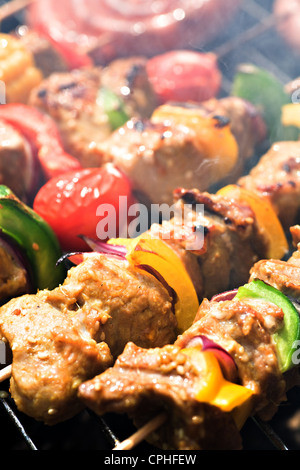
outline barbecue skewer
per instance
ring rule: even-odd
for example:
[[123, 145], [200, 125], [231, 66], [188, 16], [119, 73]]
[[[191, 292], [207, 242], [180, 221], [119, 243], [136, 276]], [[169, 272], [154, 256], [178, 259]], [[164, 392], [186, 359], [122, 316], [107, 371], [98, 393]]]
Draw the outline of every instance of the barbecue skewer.
[[0, 383], [10, 378], [12, 370], [12, 365], [9, 365], [7, 366], [1, 370], [0, 371]]
[[146, 439], [149, 434], [157, 429], [166, 421], [167, 417], [166, 413], [161, 413], [143, 426], [138, 431], [128, 438], [121, 442], [116, 445], [113, 450], [129, 450], [137, 446], [141, 442]]
[[[284, 327], [278, 325], [279, 330], [284, 329], [291, 320], [290, 314], [286, 308], [290, 301], [285, 295], [289, 295], [296, 300], [298, 291], [291, 292], [289, 288], [291, 279], [299, 274], [300, 267], [298, 263], [299, 246], [294, 259], [294, 255], [286, 262], [263, 260], [255, 265], [251, 271], [249, 283], [233, 293], [231, 298], [226, 292], [227, 297], [222, 296], [203, 303], [190, 330], [186, 332], [176, 341], [173, 350], [162, 348], [161, 352], [144, 350], [133, 345], [128, 345], [113, 367], [79, 387], [79, 393], [85, 404], [98, 414], [114, 411], [118, 413], [128, 412], [130, 416], [137, 420], [140, 412], [144, 409], [148, 400], [153, 401], [160, 409], [165, 404], [169, 414], [168, 419], [164, 413], [158, 415], [140, 428], [137, 432], [117, 445], [113, 450], [129, 450], [140, 443], [143, 438], [147, 438], [152, 432], [157, 430], [167, 422], [172, 426], [171, 409], [170, 402], [173, 402], [175, 416], [173, 426], [184, 427], [184, 419], [178, 422], [178, 406], [181, 401], [184, 408], [188, 409], [185, 394], [175, 390], [185, 388], [183, 383], [190, 380], [190, 368], [184, 373], [182, 357], [177, 355], [182, 353], [193, 358], [193, 352], [185, 352], [197, 347], [197, 339], [202, 333], [215, 338], [218, 345], [221, 338], [217, 327], [215, 332], [211, 328], [216, 320], [217, 324], [222, 311], [222, 323], [228, 321], [230, 325], [234, 318], [223, 314], [232, 308], [237, 314], [236, 323], [241, 315], [251, 315], [251, 295], [254, 294], [253, 299], [258, 300], [263, 304], [267, 302], [268, 306], [265, 311], [266, 317], [270, 314], [271, 303], [275, 308], [274, 313], [276, 318], [276, 305], [283, 309], [283, 317]], [[245, 387], [255, 390], [254, 395], [261, 395], [260, 399], [252, 401], [250, 408], [247, 404], [246, 412], [241, 419], [237, 419], [236, 424], [239, 430], [241, 429], [248, 418], [259, 415], [264, 407], [268, 410], [268, 406], [265, 400], [269, 393], [269, 401], [278, 406], [281, 401], [285, 399], [282, 389], [282, 380], [289, 382], [297, 367], [292, 358], [288, 365], [283, 366], [283, 360], [288, 350], [283, 353], [276, 339], [275, 346], [280, 371], [277, 373], [273, 363], [270, 371], [269, 392], [265, 388], [267, 381], [261, 389], [251, 388], [254, 384], [248, 374], [252, 366], [243, 370], [245, 365], [243, 359], [239, 362], [237, 350], [232, 348], [232, 356], [237, 368], [240, 383]], [[222, 407], [228, 395], [219, 400], [215, 400], [215, 388], [211, 396], [206, 388], [211, 379], [205, 379], [203, 384], [205, 391], [203, 395], [196, 385], [200, 379], [200, 384], [203, 371], [201, 369], [200, 376], [187, 387], [187, 398], [191, 391], [196, 400]], [[247, 344], [247, 355], [250, 351], [248, 341], [253, 342], [254, 351], [261, 342], [245, 332], [245, 339], [241, 338], [238, 326], [236, 334], [229, 325], [229, 329], [234, 333], [230, 338], [237, 342], [243, 351], [243, 344]], [[290, 351], [296, 351], [294, 342], [299, 336], [299, 315], [297, 310], [292, 306], [293, 311], [292, 316], [295, 323], [295, 330], [291, 329], [288, 334]], [[263, 327], [268, 329], [268, 320], [258, 314], [257, 320]], [[164, 429], [161, 436], [155, 436], [154, 441], [160, 446], [162, 436], [169, 433]], [[274, 410], [269, 410], [266, 414], [264, 419], [269, 420], [274, 414]], [[264, 272], [268, 272], [268, 285], [259, 279], [264, 277]], [[155, 388], [150, 385], [152, 372], [155, 376]], [[279, 281], [281, 289], [271, 287]], [[202, 343], [202, 350], [205, 354], [207, 343]], [[197, 412], [192, 407], [191, 417], [196, 416]], [[195, 430], [191, 431], [191, 439], [193, 442]], [[224, 341], [219, 344], [224, 345], [229, 339], [224, 337]], [[206, 315], [212, 315], [213, 319], [206, 320]], [[136, 372], [136, 386], [132, 381]], [[118, 384], [118, 391], [114, 390], [116, 380]], [[193, 424], [187, 421], [187, 430]], [[134, 362], [129, 359], [130, 355], [134, 355]], [[298, 385], [298, 380], [295, 376], [294, 385]], [[252, 307], [257, 308], [258, 303], [253, 303]], [[250, 303], [250, 310], [244, 307]], [[180, 440], [183, 434], [177, 435], [175, 431], [176, 435]], [[170, 387], [170, 393], [168, 394], [166, 387]], [[287, 304], [281, 304], [283, 298]], [[293, 372], [291, 377], [289, 378], [289, 371]], [[196, 355], [196, 361], [201, 358]], [[177, 392], [180, 396], [177, 402]], [[124, 392], [124, 399], [120, 396]], [[187, 447], [180, 447], [181, 451]], [[175, 348], [180, 347], [180, 352]], [[262, 342], [266, 340], [264, 335]], [[146, 367], [148, 360], [150, 365]], [[246, 303], [242, 304], [244, 298]], [[273, 393], [277, 388], [277, 392]]]

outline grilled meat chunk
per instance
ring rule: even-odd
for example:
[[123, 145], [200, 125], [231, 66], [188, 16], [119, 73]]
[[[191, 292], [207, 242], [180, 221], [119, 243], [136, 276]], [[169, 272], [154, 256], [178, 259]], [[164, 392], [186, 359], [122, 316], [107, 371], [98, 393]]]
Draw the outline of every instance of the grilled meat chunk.
[[280, 371], [277, 356], [275, 345], [271, 337], [273, 333], [281, 328], [283, 320], [283, 311], [273, 304], [252, 300], [215, 302], [204, 299], [197, 313], [193, 326], [179, 338], [176, 343], [182, 347], [189, 343], [190, 339], [200, 334], [206, 336], [224, 348], [233, 358], [236, 363], [241, 384], [253, 390], [257, 397], [254, 412], [260, 414], [263, 419], [270, 419], [276, 411], [278, 406], [285, 398], [285, 382]]
[[249, 102], [238, 97], [230, 96], [219, 99], [212, 99], [202, 103], [203, 112], [212, 115], [219, 116], [223, 116], [229, 120], [232, 133], [235, 137], [239, 148], [239, 160], [233, 172], [231, 172], [227, 181], [235, 181], [244, 172], [246, 163], [254, 156], [257, 146], [263, 142], [267, 135], [266, 126], [261, 114], [258, 109]]
[[33, 90], [29, 102], [34, 106], [49, 114], [56, 122], [60, 131], [64, 145], [67, 151], [78, 159], [84, 167], [89, 167], [98, 166], [104, 163], [102, 153], [98, 148], [97, 143], [108, 137], [111, 132], [110, 126], [107, 117], [104, 113], [102, 108], [97, 103], [97, 99], [98, 91], [101, 85], [101, 69], [92, 68], [94, 69], [77, 69], [70, 72], [62, 73], [54, 73], [40, 83], [40, 86]]
[[[7, 186], [22, 200], [26, 202], [28, 201], [29, 193], [32, 188], [32, 176], [34, 172], [31, 151], [32, 151], [30, 145], [16, 129], [12, 126], [3, 121], [0, 121], [0, 184], [3, 184]], [[20, 167], [23, 170], [22, 177], [20, 177]]]
[[216, 172], [220, 170], [218, 166], [219, 162], [208, 158], [202, 147], [198, 145], [196, 131], [183, 126], [165, 123], [154, 123], [149, 120], [143, 120], [131, 119], [123, 126], [112, 134], [102, 145], [103, 153], [107, 159], [112, 161], [129, 177], [135, 190], [153, 204], [165, 204], [172, 205], [174, 189], [181, 186], [190, 189], [195, 188], [206, 190], [215, 179]]
[[77, 266], [70, 269], [63, 285], [50, 293], [48, 298], [57, 308], [67, 311], [77, 311], [74, 321], [82, 324], [91, 337], [98, 342], [104, 341], [108, 344], [113, 356], [117, 357], [123, 349], [126, 343], [131, 340], [143, 347], [160, 346], [173, 342], [175, 338], [176, 320], [173, 310], [173, 302], [167, 290], [161, 282], [145, 271], [137, 269], [125, 260], [94, 253], [87, 255], [85, 260]]
[[54, 73], [44, 80], [32, 93], [30, 99], [30, 104], [50, 114], [59, 126], [66, 149], [79, 160], [84, 167], [99, 166], [107, 160], [101, 148], [100, 144], [111, 134], [112, 130], [108, 117], [99, 98], [99, 88], [108, 88], [116, 94], [123, 101], [126, 113], [129, 117], [133, 114], [139, 117], [148, 117], [156, 105], [156, 98], [148, 80], [145, 70], [145, 62], [143, 58], [136, 57], [128, 59], [120, 59], [105, 68], [88, 68], [73, 70], [67, 73]]
[[241, 449], [241, 439], [231, 415], [221, 412], [218, 408], [207, 403], [199, 402], [195, 397], [195, 384], [199, 383], [202, 378], [197, 369], [187, 355], [182, 354], [178, 346], [168, 345], [160, 349], [156, 348], [147, 350], [138, 347], [130, 342], [126, 347], [123, 353], [117, 360], [114, 366], [95, 378], [82, 384], [79, 389], [79, 396], [85, 404], [98, 414], [102, 415], [108, 412], [126, 413], [133, 419], [136, 426], [140, 427], [162, 412], [167, 412], [167, 419], [160, 428], [147, 437], [148, 441], [159, 448], [171, 450], [182, 450]]
[[9, 248], [7, 244], [3, 244], [0, 239], [0, 305], [4, 304], [8, 299], [30, 292], [30, 284], [29, 280], [28, 271], [25, 266], [25, 265], [21, 263], [19, 259], [13, 251]]
[[[247, 281], [249, 277], [249, 271], [255, 262], [266, 257], [268, 243], [264, 234], [258, 226], [253, 211], [247, 206], [227, 200], [220, 196], [194, 190], [190, 191], [180, 189], [174, 193], [176, 210], [174, 219], [164, 222], [160, 225], [153, 224], [150, 229], [153, 235], [161, 237], [174, 248], [181, 258], [194, 283], [195, 288], [201, 300], [205, 297], [210, 298], [215, 294], [238, 286]], [[201, 236], [197, 242], [197, 236]]]
[[[103, 153], [128, 175], [135, 189], [144, 195], [146, 199], [155, 204], [166, 203], [171, 205], [173, 198], [172, 194], [174, 189], [181, 187], [188, 189], [196, 188], [203, 191], [223, 182], [235, 181], [244, 169], [246, 161], [254, 154], [254, 149], [261, 140], [263, 135], [263, 123], [257, 111], [241, 99], [231, 97], [218, 100], [212, 100], [199, 104], [174, 105], [175, 113], [185, 106], [195, 112], [195, 116], [202, 116], [207, 118], [207, 132], [211, 132], [211, 120], [214, 120], [215, 132], [215, 137], [220, 139], [217, 129], [222, 129], [223, 144], [227, 143], [228, 149], [227, 153], [219, 155], [217, 150], [211, 155], [212, 151], [209, 144], [201, 138], [201, 130], [185, 124], [185, 118], [172, 121], [172, 104], [168, 105], [170, 116], [160, 115], [158, 110], [150, 120], [140, 120], [133, 118], [109, 137], [102, 145]], [[232, 159], [233, 147], [237, 144], [238, 150], [237, 161]], [[230, 143], [229, 128], [234, 142], [229, 150]]]
[[9, 344], [13, 355], [13, 372], [11, 384], [11, 393], [19, 408], [29, 415], [51, 424], [67, 418], [76, 413], [79, 407], [76, 401], [76, 390], [79, 384], [106, 369], [123, 349], [126, 343], [132, 339], [143, 347], [162, 346], [175, 340], [176, 321], [169, 293], [158, 280], [146, 272], [133, 269], [127, 261], [92, 253], [81, 263], [70, 270], [64, 283], [52, 291], [44, 290], [34, 295], [24, 295], [10, 301], [0, 308], [0, 338]]
[[287, 229], [296, 222], [299, 211], [300, 185], [299, 175], [300, 163], [300, 143], [296, 141], [276, 142], [265, 155], [261, 159], [257, 165], [252, 169], [248, 175], [243, 177], [239, 180], [239, 184], [247, 189], [257, 192], [263, 198], [267, 198], [271, 203], [276, 211], [281, 222], [285, 229]]
[[61, 54], [55, 48], [46, 37], [42, 36], [35, 31], [31, 30], [25, 25], [22, 25], [16, 29], [15, 34], [24, 46], [32, 53], [34, 58], [35, 64], [41, 71], [44, 78], [55, 72], [66, 72], [68, 69], [67, 65]]
[[79, 388], [79, 396], [85, 404], [101, 415], [107, 412], [128, 413], [137, 426], [141, 426], [157, 413], [166, 412], [167, 418], [164, 424], [149, 436], [149, 441], [157, 446], [171, 450], [240, 448], [241, 444], [237, 429], [230, 415], [211, 405], [209, 399], [202, 401], [196, 399], [197, 391], [201, 390], [201, 381], [206, 379], [193, 364], [193, 357], [182, 352], [200, 335], [205, 335], [221, 346], [231, 354], [237, 366], [239, 378], [242, 384], [254, 392], [254, 412], [259, 412], [263, 417], [268, 418], [273, 415], [277, 404], [285, 398], [285, 383], [279, 369], [275, 348], [270, 335], [280, 327], [283, 316], [281, 309], [273, 305], [246, 301], [210, 302], [206, 299], [200, 307], [194, 323], [173, 345], [146, 350], [129, 343], [114, 365], [102, 374], [82, 384]]
[[83, 408], [77, 398], [77, 387], [82, 381], [92, 377], [111, 364], [112, 360], [108, 346], [104, 343], [97, 343], [89, 337], [85, 337], [80, 327], [75, 325], [71, 316], [56, 308], [47, 301], [48, 292], [41, 292], [36, 295], [26, 295], [12, 301], [1, 308], [0, 319], [0, 338], [9, 343], [13, 356], [12, 375], [10, 383], [11, 394], [18, 408], [28, 415], [49, 424], [53, 424], [69, 418]]

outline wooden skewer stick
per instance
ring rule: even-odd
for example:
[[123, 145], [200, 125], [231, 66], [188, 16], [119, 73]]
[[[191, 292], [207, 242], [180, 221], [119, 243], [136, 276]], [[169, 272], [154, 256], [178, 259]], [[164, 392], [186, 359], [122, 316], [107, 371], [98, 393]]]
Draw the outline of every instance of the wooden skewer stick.
[[0, 21], [2, 21], [11, 16], [17, 13], [31, 4], [38, 0], [14, 0], [10, 2], [1, 6], [0, 9]]
[[166, 421], [167, 417], [166, 413], [161, 413], [154, 418], [146, 424], [130, 437], [126, 439], [117, 445], [113, 450], [129, 450], [137, 445], [146, 438], [149, 434], [157, 429]]
[[10, 378], [12, 371], [12, 367], [13, 366], [9, 365], [4, 368], [5, 369], [0, 370], [0, 383], [4, 381], [9, 378]]

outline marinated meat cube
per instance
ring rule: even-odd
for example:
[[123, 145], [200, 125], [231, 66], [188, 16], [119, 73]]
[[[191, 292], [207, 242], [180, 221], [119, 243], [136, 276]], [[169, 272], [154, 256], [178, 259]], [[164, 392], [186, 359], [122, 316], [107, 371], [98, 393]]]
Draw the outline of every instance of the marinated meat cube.
[[13, 363], [11, 386], [11, 394], [19, 409], [39, 420], [52, 424], [74, 415], [80, 408], [76, 398], [76, 390], [81, 382], [96, 375], [111, 365], [113, 360], [124, 348], [126, 343], [132, 339], [143, 347], [161, 346], [173, 342], [176, 336], [176, 320], [173, 310], [173, 304], [167, 289], [155, 278], [146, 272], [130, 266], [127, 261], [91, 252], [81, 264], [69, 270], [67, 278], [63, 284], [51, 291], [43, 290], [34, 295], [26, 295], [13, 299], [0, 308], [0, 339], [8, 343], [12, 351]]
[[263, 198], [267, 198], [271, 203], [275, 209], [282, 224], [286, 230], [295, 223], [299, 210], [300, 183], [299, 179], [300, 159], [300, 149], [299, 142], [289, 141], [275, 143], [265, 155], [261, 158], [259, 162], [250, 172], [247, 176], [242, 177], [239, 181], [240, 186], [258, 193]]
[[102, 86], [106, 87], [114, 92], [118, 96], [120, 96], [125, 106], [126, 112], [129, 117], [149, 118], [158, 105], [158, 100], [156, 95], [149, 80], [146, 67], [147, 63], [147, 59], [140, 56], [132, 56], [134, 57], [114, 59], [108, 66], [104, 67], [101, 74]]
[[131, 340], [143, 347], [161, 346], [173, 342], [176, 337], [176, 330], [177, 324], [173, 309], [173, 300], [167, 290], [160, 281], [146, 271], [136, 268], [125, 260], [94, 253], [90, 253], [84, 261], [77, 266], [69, 270], [67, 277], [62, 286], [50, 292], [47, 301], [66, 312], [77, 312], [74, 316], [74, 322], [79, 322], [90, 336], [98, 342], [104, 341], [108, 344], [112, 354], [115, 358], [121, 353], [126, 343]]
[[30, 290], [30, 283], [29, 279], [28, 272], [25, 266], [21, 264], [19, 260], [12, 251], [8, 249], [7, 245], [2, 246], [1, 239], [0, 242], [0, 306], [9, 299], [13, 297], [28, 293]]
[[101, 88], [107, 88], [113, 92], [123, 101], [126, 114], [130, 118], [133, 114], [139, 117], [149, 117], [156, 104], [156, 99], [148, 80], [145, 70], [145, 59], [138, 58], [120, 59], [105, 68], [97, 67], [74, 70], [68, 73], [53, 73], [31, 92], [30, 104], [37, 107], [51, 115], [59, 126], [66, 149], [79, 160], [84, 167], [99, 166], [109, 160], [100, 147], [102, 143], [112, 132], [112, 128], [107, 115], [99, 98], [99, 92]]
[[67, 151], [79, 160], [83, 167], [91, 167], [98, 166], [104, 163], [103, 158], [103, 153], [98, 148], [98, 144], [110, 135], [111, 131], [107, 116], [104, 114], [103, 110], [97, 103], [97, 99], [98, 91], [101, 85], [101, 69], [82, 69], [74, 70], [69, 73], [53, 73], [41, 83], [39, 87], [35, 88], [32, 93], [30, 99], [30, 104], [49, 114], [56, 122], [60, 131], [64, 145]]
[[0, 321], [0, 338], [4, 341], [9, 343], [13, 357], [12, 375], [10, 383], [10, 391], [18, 409], [37, 420], [41, 420], [48, 424], [53, 424], [69, 418], [81, 410], [82, 406], [77, 399], [77, 389], [79, 384], [109, 366], [112, 360], [108, 346], [104, 343], [97, 343], [89, 337], [85, 337], [82, 331], [73, 323], [71, 315], [67, 315], [47, 302], [44, 291], [36, 295], [26, 295], [12, 301], [1, 308]]
[[[248, 281], [249, 271], [253, 264], [260, 259], [266, 258], [268, 243], [264, 234], [260, 229], [256, 221], [255, 216], [249, 207], [233, 201], [229, 202], [223, 197], [195, 190], [191, 191], [180, 189], [174, 193], [176, 209], [176, 216], [170, 221], [164, 221], [161, 225], [153, 224], [150, 230], [156, 236], [160, 236], [175, 249], [181, 258], [194, 283], [197, 292], [200, 299], [209, 298], [216, 294], [238, 286]], [[197, 230], [200, 235], [199, 248], [193, 249], [190, 240], [194, 237]]]
[[142, 426], [161, 413], [166, 412], [167, 417], [164, 423], [154, 432], [147, 437], [147, 441], [159, 448], [171, 450], [198, 450], [225, 449], [230, 450], [241, 449], [241, 439], [235, 423], [229, 413], [224, 413], [216, 407], [204, 402], [199, 402], [195, 397], [195, 385], [201, 382], [202, 377], [187, 355], [182, 354], [179, 347], [173, 345], [147, 350], [138, 347], [132, 343], [128, 343], [123, 353], [117, 360], [114, 366], [95, 378], [82, 384], [79, 389], [79, 398], [96, 413], [101, 415], [108, 412], [126, 413], [131, 417], [138, 428]]
[[[28, 201], [30, 187], [33, 169], [32, 157], [30, 153], [32, 151], [30, 145], [16, 129], [12, 126], [3, 121], [0, 121], [0, 184], [3, 184], [9, 187], [19, 198], [25, 202]], [[21, 178], [20, 176], [20, 168], [24, 170]]]
[[55, 72], [66, 72], [68, 69], [67, 65], [61, 55], [45, 37], [43, 37], [35, 31], [31, 30], [25, 25], [21, 25], [21, 26], [17, 28], [15, 33], [18, 38], [27, 49], [32, 53], [34, 58], [35, 64], [41, 71], [44, 77], [46, 77]]
[[202, 334], [221, 346], [231, 355], [236, 365], [240, 383], [254, 392], [251, 412], [258, 413], [267, 420], [272, 416], [278, 404], [285, 399], [286, 384], [279, 369], [276, 350], [271, 335], [281, 327], [283, 316], [282, 310], [273, 304], [256, 302], [252, 300], [213, 302], [204, 299], [192, 326], [179, 337], [173, 345], [145, 350], [129, 343], [114, 365], [103, 373], [79, 386], [79, 396], [86, 405], [101, 415], [108, 412], [127, 413], [138, 427], [144, 424], [160, 413], [166, 413], [165, 423], [148, 436], [147, 440], [159, 447], [171, 450], [230, 449], [240, 448], [241, 443], [238, 431], [230, 413], [212, 405], [208, 394], [202, 401], [197, 398], [202, 385], [205, 387], [207, 378], [200, 367], [195, 366], [197, 359], [193, 358], [193, 353], [185, 354], [189, 348], [197, 348], [195, 341]]
[[176, 344], [182, 347], [189, 343], [189, 339], [200, 334], [206, 336], [224, 348], [232, 357], [236, 364], [241, 384], [253, 390], [257, 397], [255, 411], [265, 419], [270, 419], [277, 410], [278, 405], [285, 400], [286, 384], [280, 371], [275, 344], [270, 336], [281, 328], [283, 320], [283, 311], [276, 306], [267, 302], [252, 300], [215, 302], [204, 299], [195, 318], [194, 325], [177, 340]]

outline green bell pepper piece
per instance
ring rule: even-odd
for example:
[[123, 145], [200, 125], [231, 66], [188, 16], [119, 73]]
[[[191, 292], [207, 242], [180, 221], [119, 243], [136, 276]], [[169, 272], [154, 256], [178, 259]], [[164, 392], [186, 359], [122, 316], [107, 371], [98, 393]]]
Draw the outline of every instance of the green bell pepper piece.
[[24, 254], [32, 270], [32, 279], [33, 289], [40, 290], [47, 288], [51, 289], [58, 286], [65, 278], [66, 274], [65, 268], [62, 264], [57, 266], [56, 263], [62, 254], [61, 249], [56, 236], [49, 225], [37, 214], [28, 206], [18, 199], [12, 191], [4, 185], [0, 185], [0, 228], [11, 240], [15, 242]]
[[97, 101], [98, 105], [102, 107], [104, 111], [108, 118], [109, 123], [112, 130], [116, 130], [127, 122], [129, 118], [125, 108], [125, 104], [121, 98], [111, 90], [106, 87], [101, 87], [98, 92]]
[[267, 126], [270, 141], [273, 142], [284, 140], [298, 140], [299, 134], [299, 129], [294, 126], [284, 126], [281, 121], [282, 115], [282, 106], [291, 102], [289, 95], [285, 92], [283, 84], [270, 72], [251, 64], [241, 64], [238, 69], [233, 81], [231, 94], [247, 100], [257, 107], [261, 112]]
[[295, 342], [300, 339], [300, 321], [298, 312], [291, 301], [281, 292], [277, 289], [260, 280], [253, 280], [253, 281], [239, 288], [236, 297], [237, 299], [250, 298], [255, 298], [268, 301], [276, 305], [281, 308], [284, 314], [284, 320], [282, 328], [272, 335], [276, 348], [281, 372], [285, 372], [294, 366], [292, 359], [293, 354], [295, 350]]

